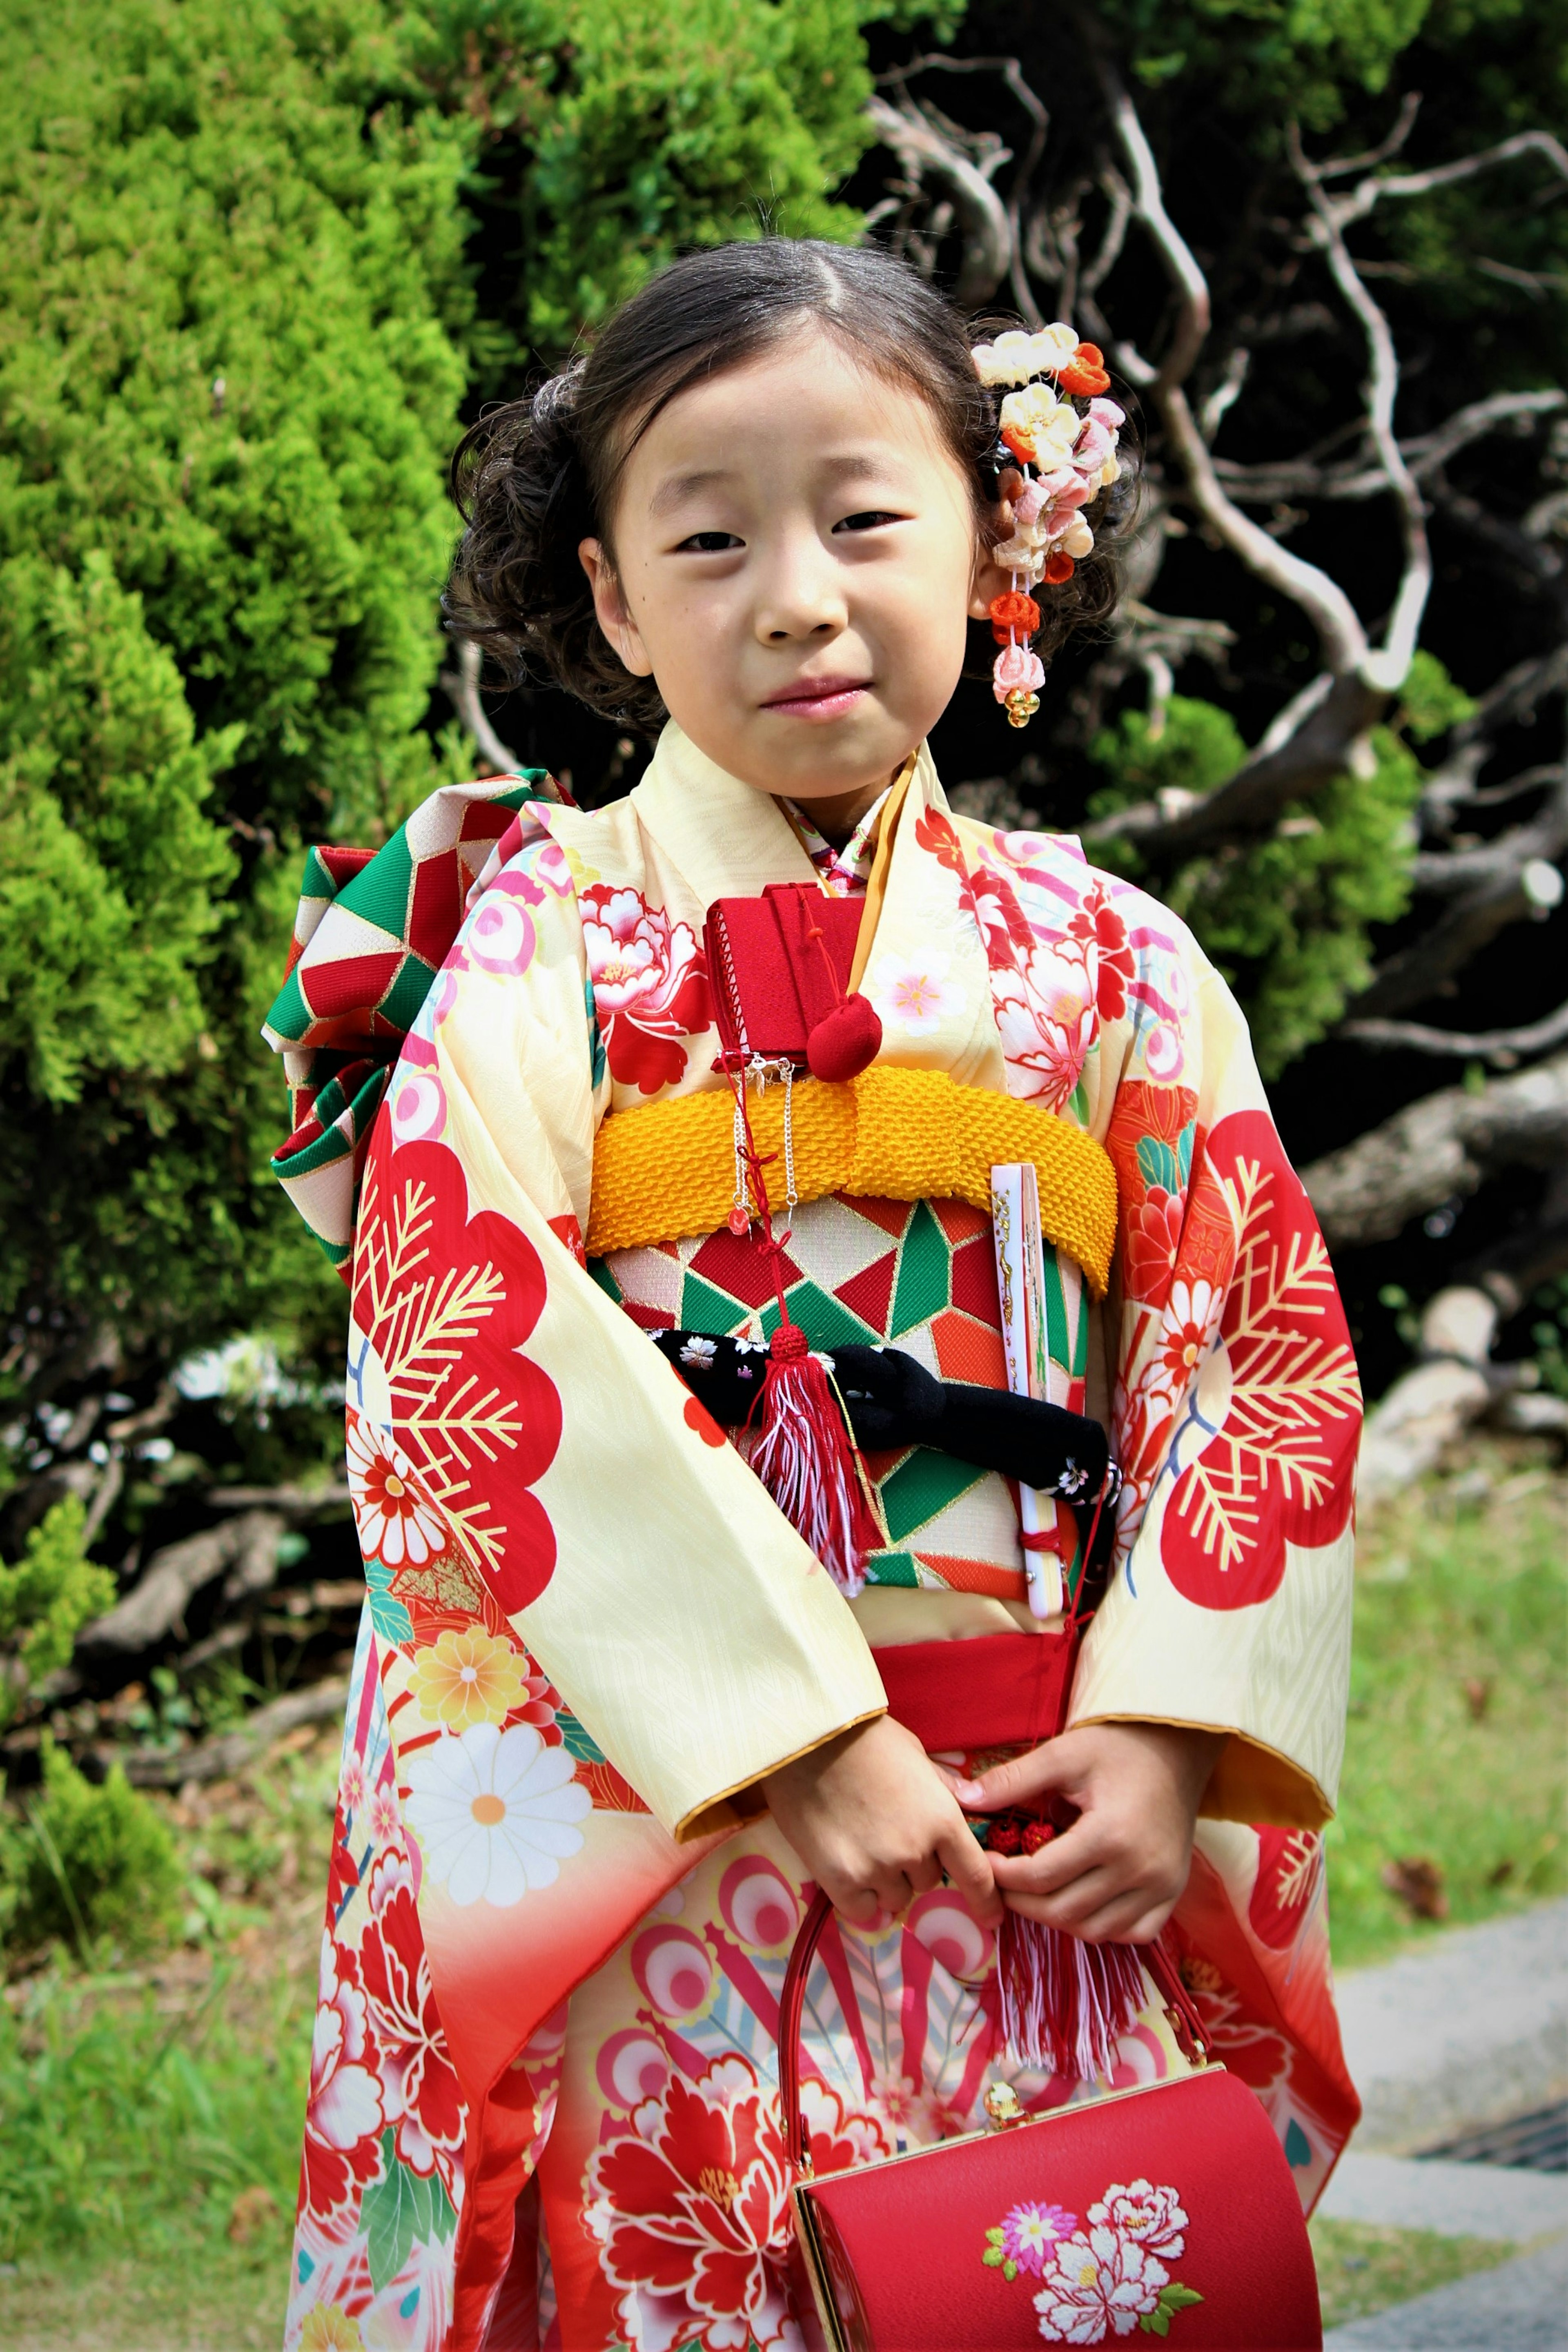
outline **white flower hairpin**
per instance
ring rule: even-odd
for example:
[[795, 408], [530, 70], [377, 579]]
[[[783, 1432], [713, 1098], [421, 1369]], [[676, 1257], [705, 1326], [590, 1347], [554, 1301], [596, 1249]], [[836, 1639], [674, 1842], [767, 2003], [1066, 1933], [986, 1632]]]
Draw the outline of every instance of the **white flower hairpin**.
[[994, 550], [994, 557], [1011, 574], [1011, 587], [993, 600], [988, 610], [999, 649], [994, 667], [994, 692], [1014, 727], [1024, 727], [1037, 709], [1045, 667], [1029, 643], [1041, 625], [1040, 609], [1031, 591], [1042, 582], [1054, 586], [1072, 578], [1077, 563], [1092, 551], [1093, 533], [1080, 510], [1119, 476], [1118, 440], [1125, 412], [1105, 395], [1110, 382], [1099, 347], [1080, 341], [1070, 324], [1057, 322], [1036, 332], [1010, 331], [973, 349], [973, 362], [983, 385], [1005, 392], [999, 407], [1000, 438], [1023, 476], [1023, 487], [1012, 499], [1013, 535]]

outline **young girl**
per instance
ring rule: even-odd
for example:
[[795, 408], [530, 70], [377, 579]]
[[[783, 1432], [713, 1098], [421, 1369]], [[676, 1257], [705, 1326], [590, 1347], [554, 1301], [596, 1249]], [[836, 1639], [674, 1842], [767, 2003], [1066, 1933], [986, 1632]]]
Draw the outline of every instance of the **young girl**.
[[[1023, 2063], [1003, 2037], [994, 1958], [1003, 1907], [1092, 1942], [1145, 1943], [1165, 1927], [1217, 2054], [1262, 2097], [1310, 2204], [1355, 2117], [1330, 1998], [1321, 1844], [1340, 1766], [1349, 1640], [1355, 1370], [1321, 1241], [1278, 1140], [1234, 1001], [1183, 926], [1063, 838], [998, 831], [951, 813], [925, 743], [959, 679], [972, 617], [996, 622], [999, 698], [1026, 719], [1046, 649], [1111, 602], [1109, 559], [1092, 545], [1119, 471], [1099, 355], [1063, 328], [979, 352], [941, 298], [877, 251], [772, 240], [692, 256], [649, 283], [564, 373], [468, 434], [457, 473], [467, 520], [448, 613], [514, 675], [542, 670], [604, 713], [663, 731], [631, 796], [584, 814], [537, 772], [438, 793], [380, 853], [312, 852], [290, 977], [269, 1023], [297, 1093], [279, 1172], [352, 1283], [347, 1459], [370, 1593], [351, 1686], [311, 2075], [289, 2345], [742, 2351], [797, 2344], [776, 2090], [778, 1991], [812, 1882], [837, 1906], [809, 1982], [806, 2096], [819, 2171], [973, 2129], [993, 2082], [1038, 2110], [1184, 2067], [1152, 1983], [1098, 2073]], [[847, 1599], [697, 1395], [721, 1335], [763, 1343], [784, 1307], [815, 1349], [891, 1343], [946, 1381], [1006, 1387], [988, 1197], [942, 1171], [932, 1110], [1000, 1138], [993, 1160], [1040, 1162], [1045, 1276], [1064, 1396], [1109, 1426], [1121, 1474], [1113, 1571], [1079, 1657], [1063, 1736], [1021, 1739], [1016, 1694], [1061, 1618], [1062, 1591], [1021, 1541], [1017, 1484], [926, 1444], [868, 1456], [884, 1528]], [[795, 1082], [787, 1234], [783, 1151], [770, 1159], [780, 1255], [761, 1248], [701, 944], [711, 905], [794, 882], [860, 905], [853, 976], [881, 1023], [851, 1150], [824, 1142], [844, 1083]], [[972, 1727], [932, 1761], [886, 1697], [933, 1675], [968, 1706]], [[1016, 2231], [1030, 2284], [1053, 2277], [1049, 2208]], [[1041, 2333], [1089, 2343], [1126, 2319], [1087, 2308]], [[1068, 1829], [1047, 1843], [1002, 1832], [1057, 1801]]]

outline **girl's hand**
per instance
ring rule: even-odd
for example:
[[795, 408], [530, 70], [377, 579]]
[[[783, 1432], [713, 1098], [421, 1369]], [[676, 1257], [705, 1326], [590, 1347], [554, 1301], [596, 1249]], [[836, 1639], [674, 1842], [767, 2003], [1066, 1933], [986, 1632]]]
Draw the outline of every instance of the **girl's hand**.
[[913, 1735], [885, 1715], [858, 1727], [766, 1776], [760, 1784], [780, 1829], [841, 1914], [855, 1925], [870, 1926], [880, 1912], [897, 1917], [917, 1895], [938, 1885], [945, 1874], [981, 1922], [994, 1926], [1002, 1916], [989, 1859], [978, 1844], [947, 1784], [931, 1766]]
[[1226, 1735], [1152, 1724], [1113, 1723], [1081, 1727], [985, 1773], [980, 1780], [950, 1782], [966, 1811], [986, 1814], [1055, 1795], [1078, 1810], [1079, 1819], [1032, 1855], [991, 1856], [993, 1874], [1008, 1907], [1089, 1941], [1150, 1942], [1158, 1935], [1187, 1884], [1197, 1809]]

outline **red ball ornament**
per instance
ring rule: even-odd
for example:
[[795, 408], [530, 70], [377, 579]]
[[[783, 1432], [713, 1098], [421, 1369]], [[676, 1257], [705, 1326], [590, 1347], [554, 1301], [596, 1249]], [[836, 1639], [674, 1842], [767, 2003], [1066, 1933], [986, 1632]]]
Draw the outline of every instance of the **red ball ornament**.
[[882, 1025], [873, 1004], [857, 992], [814, 1026], [807, 1037], [807, 1064], [814, 1076], [827, 1083], [846, 1083], [873, 1063], [882, 1041]]

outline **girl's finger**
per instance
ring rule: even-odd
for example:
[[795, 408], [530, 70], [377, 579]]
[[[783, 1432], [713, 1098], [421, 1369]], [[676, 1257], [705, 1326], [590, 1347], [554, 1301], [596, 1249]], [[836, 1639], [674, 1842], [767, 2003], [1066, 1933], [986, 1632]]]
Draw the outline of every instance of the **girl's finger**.
[[960, 1825], [940, 1837], [935, 1852], [952, 1885], [982, 1925], [995, 1926], [1000, 1920], [1002, 1905], [994, 1876], [992, 1859], [978, 1845], [967, 1828]]
[[1086, 1816], [1030, 1854], [992, 1857], [992, 1868], [997, 1884], [1006, 1891], [1042, 1895], [1061, 1889], [1091, 1869], [1110, 1867], [1112, 1858], [1092, 1816]]
[[1057, 1754], [1057, 1743], [1049, 1742], [1021, 1756], [993, 1767], [974, 1781], [960, 1780], [954, 1787], [960, 1803], [969, 1811], [1000, 1811], [1048, 1790], [1065, 1790], [1078, 1774]]
[[1034, 1917], [1053, 1927], [1077, 1934], [1087, 1921], [1118, 1899], [1125, 1891], [1114, 1872], [1103, 1865], [1078, 1874], [1067, 1885], [1045, 1894], [1004, 1889], [1003, 1901], [1024, 1916]]

